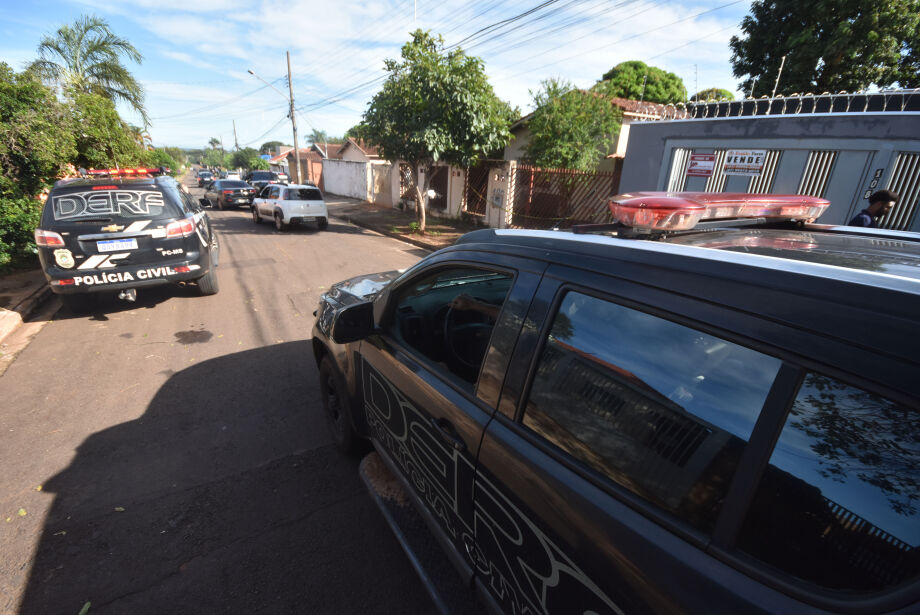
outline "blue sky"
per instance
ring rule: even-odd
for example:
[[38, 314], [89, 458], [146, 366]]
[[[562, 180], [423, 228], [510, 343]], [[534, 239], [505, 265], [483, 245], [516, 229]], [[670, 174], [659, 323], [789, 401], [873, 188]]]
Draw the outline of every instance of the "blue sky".
[[[285, 51], [290, 50], [300, 138], [314, 128], [339, 136], [358, 121], [378, 86], [385, 58], [395, 58], [416, 26], [444, 35], [447, 44], [455, 44], [475, 32], [538, 6], [540, 0], [377, 0], [373, 2], [313, 0], [0, 0], [0, 59], [19, 71], [33, 58], [40, 38], [85, 13], [105, 18], [117, 34], [130, 40], [144, 56], [142, 65], [127, 65], [144, 86], [155, 146], [205, 147], [210, 136], [221, 138], [228, 149], [234, 145], [233, 123], [235, 119], [239, 145], [256, 147], [268, 140], [292, 141], [286, 98], [246, 72], [249, 68], [287, 94]], [[680, 75], [689, 90], [720, 87], [735, 91], [739, 79], [732, 76], [728, 43], [751, 4], [749, 0], [684, 2], [645, 0], [558, 0], [530, 16], [460, 44], [468, 53], [481, 57], [496, 94], [527, 112], [543, 78], [562, 77], [583, 88], [591, 85], [618, 62], [639, 59]], [[119, 109], [127, 122], [140, 123], [128, 109]]]

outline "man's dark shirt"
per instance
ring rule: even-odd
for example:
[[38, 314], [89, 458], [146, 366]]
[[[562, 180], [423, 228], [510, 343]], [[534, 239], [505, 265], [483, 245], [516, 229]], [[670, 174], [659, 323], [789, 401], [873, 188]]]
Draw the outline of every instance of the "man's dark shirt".
[[851, 220], [848, 224], [849, 226], [877, 228], [877, 224], [873, 216], [869, 213], [868, 209], [864, 209]]

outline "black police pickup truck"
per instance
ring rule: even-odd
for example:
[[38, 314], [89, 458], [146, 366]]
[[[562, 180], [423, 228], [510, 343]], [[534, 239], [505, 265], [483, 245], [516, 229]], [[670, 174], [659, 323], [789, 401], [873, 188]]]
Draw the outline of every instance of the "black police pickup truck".
[[137, 288], [179, 282], [196, 282], [202, 296], [216, 294], [219, 289], [216, 269], [219, 255], [218, 240], [201, 205], [169, 177], [155, 176], [155, 169], [116, 169], [103, 171], [89, 170], [90, 177], [61, 180], [54, 185], [47, 199], [35, 237], [40, 262], [53, 292], [59, 294], [65, 305], [75, 310], [85, 309], [92, 294], [117, 290], [121, 298], [134, 301]]
[[[369, 439], [443, 549], [440, 561], [450, 561], [490, 611], [504, 613], [918, 613], [920, 598], [920, 236], [911, 233], [812, 224], [828, 202], [803, 196], [640, 193], [615, 197], [610, 206], [617, 224], [569, 231], [476, 230], [404, 272], [358, 278], [335, 285], [321, 300], [312, 337], [324, 404], [337, 444], [348, 450]], [[418, 567], [427, 565], [400, 524], [406, 513], [383, 507]]]

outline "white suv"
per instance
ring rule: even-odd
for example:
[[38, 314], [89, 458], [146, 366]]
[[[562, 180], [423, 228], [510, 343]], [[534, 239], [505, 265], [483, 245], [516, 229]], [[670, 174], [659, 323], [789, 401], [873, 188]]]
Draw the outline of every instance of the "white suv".
[[264, 187], [258, 197], [254, 199], [252, 206], [252, 213], [253, 221], [257, 224], [261, 223], [263, 219], [273, 220], [278, 231], [285, 230], [291, 224], [298, 224], [308, 222], [314, 222], [319, 230], [324, 230], [328, 225], [328, 211], [321, 192], [317, 187], [308, 185], [289, 185], [271, 184]]

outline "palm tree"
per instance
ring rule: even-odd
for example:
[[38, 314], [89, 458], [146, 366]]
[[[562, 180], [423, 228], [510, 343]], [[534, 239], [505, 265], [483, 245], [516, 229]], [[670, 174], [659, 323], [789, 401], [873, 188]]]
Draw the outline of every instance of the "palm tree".
[[113, 34], [106, 21], [94, 16], [82, 16], [71, 25], [63, 25], [54, 36], [44, 36], [38, 47], [38, 58], [29, 67], [43, 78], [58, 85], [64, 92], [73, 91], [100, 94], [115, 102], [124, 101], [139, 113], [145, 126], [149, 125], [149, 119], [143, 104], [144, 92], [142, 87], [120, 61], [122, 55], [139, 64], [144, 58], [131, 43]]
[[213, 149], [217, 149], [220, 145], [221, 147], [221, 141], [217, 138], [213, 137], [209, 139], [209, 146]]

